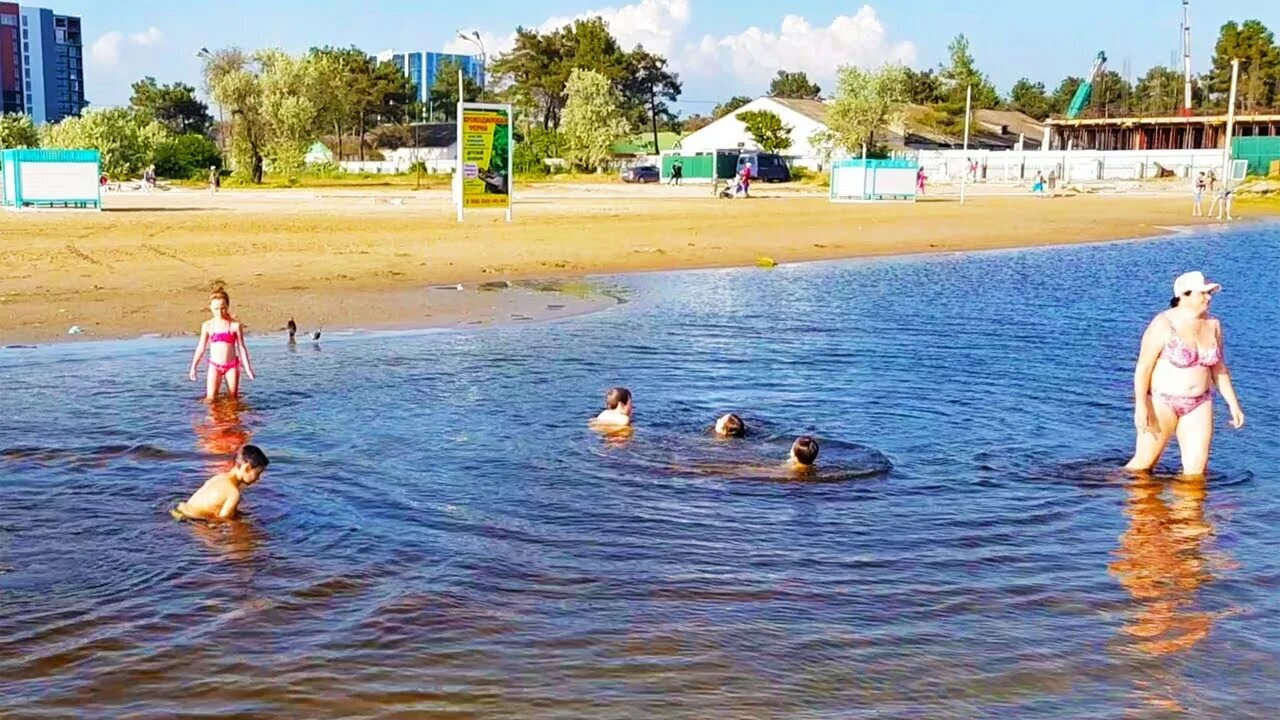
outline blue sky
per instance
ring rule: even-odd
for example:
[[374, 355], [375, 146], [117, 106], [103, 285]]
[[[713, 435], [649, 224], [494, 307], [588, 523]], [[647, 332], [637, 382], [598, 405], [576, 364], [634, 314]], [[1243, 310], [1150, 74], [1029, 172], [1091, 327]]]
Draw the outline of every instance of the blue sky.
[[[840, 63], [872, 65], [895, 59], [919, 68], [934, 67], [945, 58], [947, 42], [958, 32], [968, 34], [978, 63], [1003, 92], [1024, 74], [1051, 87], [1068, 74], [1084, 74], [1098, 49], [1107, 51], [1113, 70], [1122, 71], [1127, 60], [1135, 78], [1155, 63], [1170, 63], [1170, 53], [1179, 47], [1180, 0], [1075, 0], [1068, 5], [1000, 0], [888, 0], [867, 3], [832, 0], [792, 0], [786, 4], [759, 0], [472, 0], [468, 2], [367, 0], [220, 0], [213, 2], [62, 0], [44, 6], [83, 17], [87, 63], [87, 96], [94, 105], [125, 104], [132, 81], [149, 74], [162, 82], [183, 81], [198, 86], [200, 65], [193, 52], [201, 46], [277, 47], [300, 52], [313, 45], [355, 45], [373, 53], [390, 48], [468, 50], [454, 35], [457, 28], [480, 30], [491, 55], [505, 47], [515, 26], [546, 27], [585, 14], [603, 14], [625, 44], [639, 42], [668, 56], [685, 81], [683, 113], [704, 112], [731, 94], [760, 95], [777, 68], [803, 69], [826, 88]], [[1208, 66], [1218, 29], [1227, 20], [1257, 18], [1280, 33], [1280, 0], [1192, 0], [1193, 64], [1198, 73]]]

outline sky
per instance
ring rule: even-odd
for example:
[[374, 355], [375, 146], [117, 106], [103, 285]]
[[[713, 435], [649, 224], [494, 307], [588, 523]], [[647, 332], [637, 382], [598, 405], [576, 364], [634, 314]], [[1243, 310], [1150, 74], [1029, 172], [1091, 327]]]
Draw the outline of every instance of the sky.
[[[683, 114], [706, 113], [730, 95], [763, 95], [777, 69], [803, 70], [825, 90], [834, 86], [835, 69], [844, 63], [871, 67], [896, 60], [920, 69], [936, 67], [946, 59], [948, 42], [959, 32], [968, 36], [979, 68], [988, 74], [1003, 94], [1020, 76], [1043, 82], [1051, 92], [1064, 76], [1085, 74], [1099, 49], [1108, 53], [1110, 68], [1136, 79], [1154, 64], [1169, 64], [1180, 45], [1181, 0], [1074, 0], [1068, 4], [1001, 0], [790, 0], [784, 3], [753, 0], [475, 0], [464, 2], [440, 0], [224, 0], [197, 3], [180, 0], [52, 0], [44, 5], [59, 13], [82, 16], [86, 50], [86, 95], [93, 106], [127, 105], [131, 83], [149, 74], [162, 83], [182, 81], [200, 88], [200, 61], [194, 55], [200, 47], [277, 47], [296, 53], [315, 45], [356, 46], [373, 54], [385, 49], [440, 50], [477, 53], [475, 46], [458, 39], [457, 30], [479, 31], [490, 57], [510, 47], [515, 26], [549, 29], [583, 16], [602, 15], [627, 49], [638, 43], [667, 57], [685, 85], [679, 108]], [[1228, 20], [1258, 19], [1280, 33], [1280, 3], [1276, 0], [1191, 0], [1193, 70], [1207, 71], [1220, 26]]]

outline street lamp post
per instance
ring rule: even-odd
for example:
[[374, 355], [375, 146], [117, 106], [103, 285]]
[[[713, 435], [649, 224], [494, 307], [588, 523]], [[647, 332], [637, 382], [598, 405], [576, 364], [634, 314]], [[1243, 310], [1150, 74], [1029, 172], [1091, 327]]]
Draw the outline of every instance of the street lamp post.
[[[225, 157], [224, 124], [223, 111], [222, 103], [218, 102], [219, 115], [217, 132], [218, 136], [219, 150], [220, 154]], [[214, 57], [207, 47], [201, 47], [195, 54], [196, 57], [210, 63], [213, 61]]]
[[[482, 94], [487, 91], [487, 54], [481, 37], [478, 31], [474, 31], [469, 35], [463, 33], [459, 30], [458, 37], [477, 46], [480, 51], [480, 55], [482, 63], [481, 71], [482, 79]], [[465, 99], [462, 95], [462, 88], [460, 88], [460, 101]]]

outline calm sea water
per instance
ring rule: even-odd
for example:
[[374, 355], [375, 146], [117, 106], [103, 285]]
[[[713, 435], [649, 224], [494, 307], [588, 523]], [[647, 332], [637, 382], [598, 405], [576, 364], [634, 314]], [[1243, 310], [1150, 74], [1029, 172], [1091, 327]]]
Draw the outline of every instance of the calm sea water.
[[[251, 341], [260, 373], [241, 408], [204, 406], [183, 376], [191, 344], [156, 340], [0, 351], [0, 717], [169, 717], [184, 713], [242, 717], [843, 718], [1275, 717], [1280, 706], [1280, 581], [1276, 362], [1280, 357], [1280, 226], [1261, 224], [1138, 243], [614, 278], [630, 301], [600, 314], [553, 323], [475, 331], [341, 337], [291, 348], [273, 337]], [[1115, 472], [1132, 445], [1130, 375], [1143, 324], [1166, 303], [1172, 277], [1194, 267], [1226, 286], [1215, 304], [1249, 425], [1237, 433], [1220, 424], [1208, 482], [1135, 481]], [[262, 445], [274, 462], [261, 483], [246, 492], [244, 522], [224, 528], [173, 522], [167, 513], [246, 439]], [[584, 425], [613, 383], [634, 389], [638, 427], [630, 439], [601, 439]], [[802, 431], [823, 438], [821, 482], [789, 482], [770, 469]], [[716, 415], [733, 410], [758, 432], [742, 443], [714, 442], [704, 432]]]

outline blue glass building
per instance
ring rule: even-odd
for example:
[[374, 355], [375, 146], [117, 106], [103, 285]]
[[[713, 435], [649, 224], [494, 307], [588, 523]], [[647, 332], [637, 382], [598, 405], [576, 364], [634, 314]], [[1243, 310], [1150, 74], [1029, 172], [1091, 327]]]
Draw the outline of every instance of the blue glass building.
[[430, 89], [436, 80], [440, 67], [449, 61], [461, 65], [462, 71], [482, 87], [485, 87], [485, 67], [481, 57], [468, 55], [421, 51], [402, 52], [398, 51], [386, 51], [377, 55], [379, 61], [392, 63], [402, 70], [416, 87], [419, 100], [424, 103], [429, 102]]

